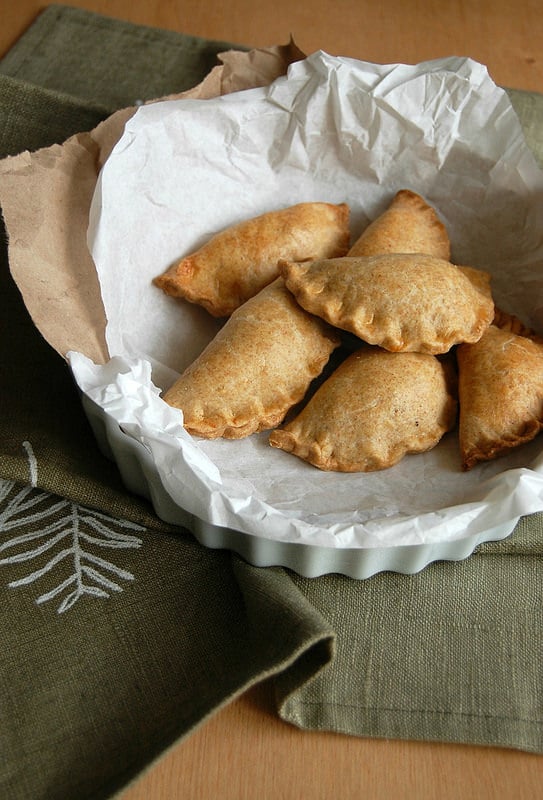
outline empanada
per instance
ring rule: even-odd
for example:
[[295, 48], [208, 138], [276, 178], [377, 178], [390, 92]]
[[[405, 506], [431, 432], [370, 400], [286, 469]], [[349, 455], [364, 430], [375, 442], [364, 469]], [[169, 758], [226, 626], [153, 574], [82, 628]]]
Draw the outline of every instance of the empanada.
[[497, 307], [496, 306], [494, 318], [492, 324], [501, 329], [523, 336], [530, 338], [543, 344], [543, 338], [516, 316]]
[[543, 429], [543, 343], [492, 325], [477, 343], [460, 345], [457, 349], [460, 412], [459, 417], [459, 438], [463, 470], [469, 470], [479, 462], [493, 459], [534, 438]]
[[437, 354], [446, 352], [456, 343], [477, 341], [492, 321], [494, 312], [489, 273], [469, 267], [458, 267], [443, 259], [423, 254], [385, 254], [380, 256], [358, 257], [350, 256], [299, 263], [282, 261], [279, 266], [286, 283], [302, 307], [333, 325], [354, 334], [368, 343], [381, 346], [390, 351], [405, 351]]
[[320, 319], [309, 314], [298, 305], [280, 277], [233, 313], [202, 353], [184, 372], [164, 395], [164, 401], [183, 410], [185, 428], [192, 434], [207, 438], [241, 438], [279, 424], [291, 407], [303, 398], [312, 380], [321, 373], [332, 352], [341, 343], [338, 334]]
[[404, 188], [396, 194], [388, 208], [366, 228], [352, 246], [348, 254], [355, 256], [367, 256], [388, 253], [423, 253], [450, 260], [450, 240], [445, 226], [439, 218], [435, 210], [419, 195]]
[[455, 423], [457, 411], [455, 377], [449, 366], [432, 355], [413, 353], [392, 353], [376, 347], [364, 346], [349, 356], [320, 387], [297, 417], [280, 429], [272, 431], [269, 437], [270, 444], [293, 454], [321, 469], [348, 472], [381, 470], [396, 464], [405, 454], [425, 451], [433, 447]]
[[215, 317], [227, 316], [278, 276], [277, 259], [298, 260], [342, 256], [348, 251], [350, 237], [349, 226], [350, 209], [346, 204], [335, 205], [323, 202], [309, 202], [295, 205], [281, 210], [269, 212], [232, 226], [218, 233], [195, 252], [183, 258], [152, 282], [166, 293], [203, 306]]

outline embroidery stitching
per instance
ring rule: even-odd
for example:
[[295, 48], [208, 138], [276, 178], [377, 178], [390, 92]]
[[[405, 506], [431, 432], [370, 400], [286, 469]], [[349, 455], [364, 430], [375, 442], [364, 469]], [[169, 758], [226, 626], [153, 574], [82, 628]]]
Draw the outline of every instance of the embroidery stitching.
[[[113, 518], [103, 513], [85, 508], [65, 499], [55, 500], [54, 496], [37, 488], [38, 466], [31, 444], [26, 441], [23, 445], [27, 453], [31, 483], [18, 491], [11, 497], [16, 485], [13, 481], [0, 480], [0, 503], [4, 504], [0, 511], [0, 534], [20, 530], [19, 535], [12, 536], [0, 543], [0, 553], [11, 553], [0, 559], [0, 566], [14, 565], [39, 560], [41, 556], [57, 550], [47, 562], [26, 575], [7, 583], [10, 588], [26, 586], [53, 572], [58, 565], [71, 559], [72, 565], [71, 574], [52, 588], [38, 596], [35, 602], [41, 604], [63, 595], [63, 599], [57, 609], [58, 614], [68, 611], [82, 597], [108, 598], [112, 592], [122, 592], [121, 581], [134, 581], [134, 574], [95, 553], [96, 548], [115, 549], [137, 549], [142, 546], [142, 540], [137, 536], [118, 530], [145, 531], [145, 528], [127, 520]], [[41, 527], [34, 527], [40, 522], [47, 522]], [[61, 549], [57, 549], [61, 543], [66, 545]]]

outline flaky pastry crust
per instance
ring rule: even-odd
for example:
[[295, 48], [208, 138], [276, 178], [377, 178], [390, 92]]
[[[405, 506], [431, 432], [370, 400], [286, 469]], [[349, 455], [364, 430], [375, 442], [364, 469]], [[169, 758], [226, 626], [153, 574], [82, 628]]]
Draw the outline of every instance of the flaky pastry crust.
[[320, 374], [340, 340], [339, 335], [320, 319], [309, 314], [300, 307], [286, 288], [282, 279], [278, 278], [233, 313], [202, 353], [185, 371], [164, 395], [164, 401], [183, 411], [185, 429], [191, 434], [206, 438], [222, 437], [236, 439], [276, 426], [282, 421], [289, 409], [303, 398], [312, 380]]
[[385, 254], [380, 256], [358, 257], [349, 256], [300, 263], [281, 261], [279, 267], [287, 286], [302, 307], [333, 325], [354, 334], [366, 342], [377, 345], [394, 352], [419, 352], [433, 354], [445, 353], [457, 343], [477, 341], [492, 322], [494, 310], [489, 273], [469, 267], [460, 267], [442, 259], [422, 254]]
[[352, 246], [348, 254], [355, 256], [368, 256], [386, 253], [423, 253], [450, 260], [450, 242], [447, 230], [437, 213], [419, 194], [406, 189], [398, 191], [387, 209], [366, 228]]
[[309, 202], [266, 213], [232, 226], [218, 233], [195, 252], [181, 259], [163, 274], [152, 281], [167, 294], [201, 305], [215, 317], [227, 316], [278, 276], [277, 262], [281, 258], [296, 260], [341, 256], [347, 252], [349, 245], [349, 207], [345, 203], [337, 205], [321, 202]]
[[535, 438], [543, 427], [543, 343], [492, 325], [477, 343], [460, 345], [457, 349], [460, 412], [459, 419], [459, 438], [463, 470], [468, 470], [480, 462], [493, 459]]
[[349, 472], [383, 470], [399, 462], [406, 454], [422, 452], [434, 447], [455, 422], [457, 409], [455, 377], [448, 363], [444, 363], [434, 356], [416, 353], [391, 353], [376, 347], [363, 346], [345, 360], [321, 386], [296, 418], [283, 427], [270, 433], [269, 441], [272, 446], [290, 452], [322, 470]]

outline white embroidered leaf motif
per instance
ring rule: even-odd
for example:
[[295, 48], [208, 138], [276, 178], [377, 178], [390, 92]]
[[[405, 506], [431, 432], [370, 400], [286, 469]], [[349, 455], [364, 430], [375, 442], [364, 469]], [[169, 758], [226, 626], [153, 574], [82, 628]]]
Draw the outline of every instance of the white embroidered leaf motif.
[[[35, 601], [40, 604], [62, 596], [57, 613], [68, 611], [83, 596], [106, 598], [113, 592], [122, 592], [122, 581], [133, 581], [133, 574], [97, 554], [97, 550], [115, 550], [141, 547], [143, 541], [135, 535], [123, 531], [145, 531], [143, 527], [126, 520], [112, 518], [100, 512], [84, 508], [70, 501], [57, 498], [32, 486], [24, 487], [17, 491], [15, 482], [0, 480], [0, 534], [14, 534], [0, 542], [0, 566], [32, 564], [34, 568], [25, 575], [9, 582], [9, 587], [19, 587], [43, 581], [62, 573], [62, 579], [51, 588], [39, 595]], [[65, 578], [67, 566], [69, 574]]]

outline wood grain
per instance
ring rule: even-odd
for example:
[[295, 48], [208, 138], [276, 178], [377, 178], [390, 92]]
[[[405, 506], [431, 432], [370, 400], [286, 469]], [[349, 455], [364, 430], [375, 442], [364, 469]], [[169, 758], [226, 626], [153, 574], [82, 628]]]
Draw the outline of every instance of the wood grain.
[[219, 712], [202, 727], [170, 752], [147, 774], [125, 792], [121, 800], [306, 800], [426, 800], [535, 800], [543, 796], [543, 757], [509, 750], [437, 743], [373, 740], [328, 733], [301, 731], [282, 722], [273, 713], [269, 687], [261, 685]]
[[[372, 3], [355, 0], [303, 0], [276, 0], [272, 3], [258, 4], [256, 13], [254, 0], [87, 0], [73, 0], [72, 5], [133, 22], [256, 47], [285, 43], [291, 35], [306, 54], [320, 48], [334, 55], [344, 55], [381, 63], [403, 62], [412, 63], [449, 55], [470, 56], [486, 65], [492, 78], [500, 85], [543, 92], [543, 28], [540, 0], [430, 0], [382, 0]], [[4, 53], [14, 41], [30, 24], [44, 4], [31, 0], [19, 0], [15, 4], [4, 0], [0, 30], [0, 53]]]
[[[543, 796], [543, 757], [521, 752], [436, 743], [369, 740], [322, 732], [303, 732], [280, 721], [274, 713], [268, 686], [259, 686], [220, 711], [184, 741], [174, 747], [122, 794], [122, 800], [295, 800], [359, 799], [384, 800], [393, 797], [397, 800], [532, 800]], [[291, 35], [306, 54], [318, 49], [380, 63], [400, 62], [411, 63], [449, 55], [467, 55], [485, 64], [498, 85], [543, 92], [543, 24], [540, 0], [382, 0], [378, 3], [364, 3], [359, 0], [276, 0], [266, 5], [249, 0], [72, 0], [72, 5], [141, 24], [257, 47], [285, 43]], [[35, 0], [3, 1], [0, 35], [0, 54], [4, 54], [44, 7]]]

